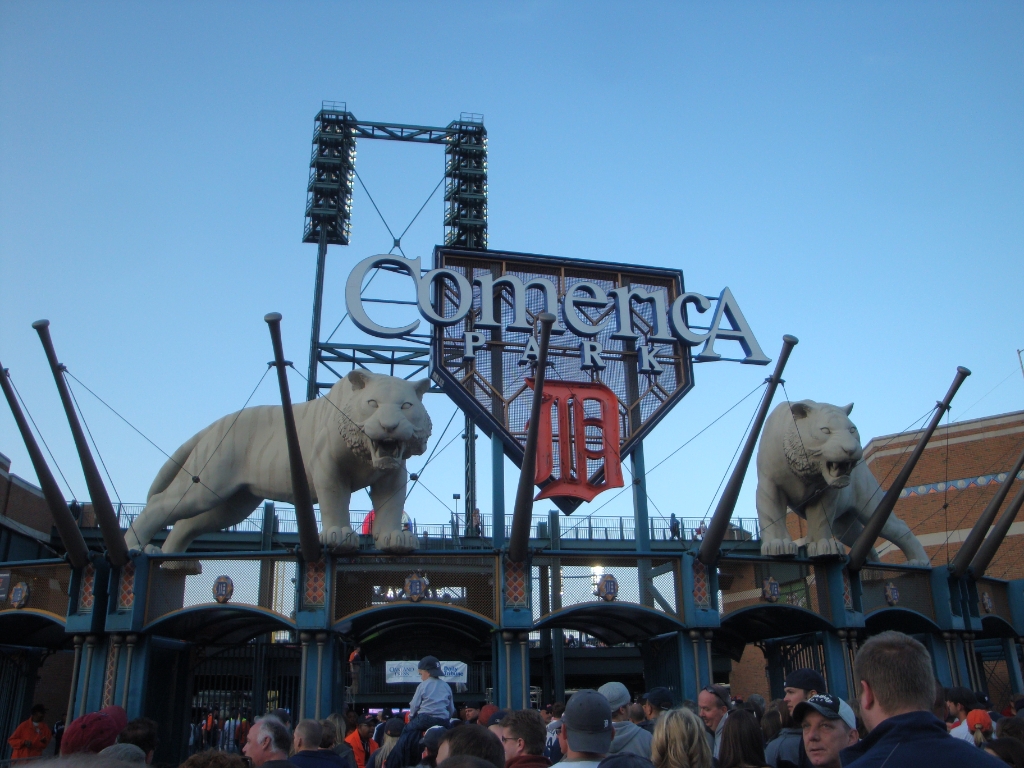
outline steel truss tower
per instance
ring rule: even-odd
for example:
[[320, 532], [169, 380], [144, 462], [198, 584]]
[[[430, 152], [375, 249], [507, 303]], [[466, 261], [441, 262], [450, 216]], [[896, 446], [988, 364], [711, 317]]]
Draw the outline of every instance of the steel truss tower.
[[[410, 378], [427, 369], [430, 350], [414, 339], [405, 339], [414, 346], [332, 343], [320, 341], [322, 305], [327, 245], [349, 245], [357, 138], [441, 145], [445, 150], [445, 190], [444, 245], [478, 250], [487, 249], [487, 135], [481, 114], [465, 113], [444, 128], [357, 120], [344, 103], [325, 101], [315, 118], [303, 237], [303, 242], [318, 244], [306, 398], [311, 400], [334, 383], [317, 380], [321, 365], [340, 378], [340, 366], [387, 366], [391, 375], [396, 375], [396, 367], [405, 368], [404, 378]], [[467, 526], [476, 503], [475, 452], [475, 426], [467, 416], [465, 425], [466, 445], [466, 482], [465, 505]]]

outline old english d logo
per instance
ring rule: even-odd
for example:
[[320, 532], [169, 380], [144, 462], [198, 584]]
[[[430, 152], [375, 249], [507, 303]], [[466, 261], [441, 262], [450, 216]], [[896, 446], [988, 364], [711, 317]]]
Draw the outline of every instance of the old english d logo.
[[[536, 500], [554, 497], [570, 497], [590, 501], [604, 490], [623, 486], [619, 450], [620, 443], [618, 401], [614, 392], [602, 384], [545, 380], [538, 436], [535, 482], [542, 489]], [[558, 477], [555, 466], [556, 443], [558, 462]], [[527, 378], [527, 384], [533, 389], [533, 379]]]

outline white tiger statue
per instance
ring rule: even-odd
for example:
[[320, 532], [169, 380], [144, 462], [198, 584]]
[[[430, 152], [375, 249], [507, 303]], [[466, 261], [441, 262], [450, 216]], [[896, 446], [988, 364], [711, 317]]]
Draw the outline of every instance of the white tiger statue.
[[[758, 449], [756, 503], [764, 555], [796, 555], [797, 547], [786, 527], [787, 508], [806, 518], [808, 529], [806, 542], [808, 556], [845, 555], [844, 544], [851, 547], [884, 495], [876, 479], [862, 459], [862, 448], [857, 427], [848, 419], [854, 404], [841, 407], [809, 400], [777, 405], [766, 421]], [[880, 535], [901, 549], [910, 565], [929, 565], [929, 559], [923, 547], [904, 521], [891, 513]]]
[[[390, 553], [406, 553], [418, 548], [415, 534], [401, 529], [407, 483], [406, 458], [424, 453], [433, 426], [421, 399], [431, 384], [427, 379], [414, 382], [354, 369], [332, 387], [327, 396], [293, 406], [298, 437], [313, 502], [319, 501], [322, 520], [321, 541], [332, 551], [356, 550], [359, 539], [350, 526], [349, 507], [352, 492], [368, 487], [375, 512], [372, 534], [377, 548]], [[149, 491], [147, 505], [125, 534], [128, 549], [170, 553], [183, 552], [196, 537], [241, 523], [264, 499], [294, 503], [282, 406], [256, 406], [221, 418], [184, 443], [160, 469]], [[161, 550], [147, 545], [156, 533], [169, 524], [173, 526]]]

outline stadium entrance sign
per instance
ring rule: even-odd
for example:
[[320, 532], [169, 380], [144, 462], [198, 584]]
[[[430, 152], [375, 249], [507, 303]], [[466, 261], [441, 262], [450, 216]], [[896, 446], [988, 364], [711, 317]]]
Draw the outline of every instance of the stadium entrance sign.
[[[724, 360], [759, 365], [769, 363], [729, 288], [724, 288], [716, 298], [685, 290], [681, 270], [513, 253], [436, 247], [431, 270], [423, 272], [420, 260], [393, 255], [371, 256], [356, 265], [346, 283], [346, 305], [351, 319], [362, 331], [380, 338], [405, 338], [420, 326], [420, 319], [399, 327], [381, 324], [370, 318], [364, 307], [361, 289], [373, 270], [384, 269], [409, 276], [407, 301], [414, 300], [421, 318], [432, 326], [431, 377], [489, 436], [500, 435], [506, 454], [521, 467], [532, 393], [532, 371], [538, 359], [537, 315], [546, 311], [556, 314], [549, 351], [546, 389], [553, 388], [541, 427], [548, 441], [537, 469], [539, 485], [572, 476], [595, 489], [617, 478], [609, 463], [629, 454], [643, 438], [693, 386], [693, 363]], [[723, 358], [724, 342], [737, 342], [743, 356]], [[690, 314], [707, 317], [706, 325], [691, 321]]]

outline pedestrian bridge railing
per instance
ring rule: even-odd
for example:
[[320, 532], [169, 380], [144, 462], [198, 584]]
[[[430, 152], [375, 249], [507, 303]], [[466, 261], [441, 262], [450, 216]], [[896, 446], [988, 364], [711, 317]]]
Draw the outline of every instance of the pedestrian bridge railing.
[[[559, 538], [564, 541], [636, 541], [635, 518], [626, 516], [601, 516], [578, 514], [559, 518]], [[421, 522], [410, 514], [408, 522], [409, 530], [428, 542], [469, 540], [483, 538], [490, 539], [494, 533], [490, 516], [484, 515], [479, 530], [466, 526], [464, 519], [454, 517], [447, 522]], [[701, 540], [708, 524], [707, 518], [678, 517], [678, 535], [674, 536], [669, 518], [659, 516], [648, 521], [649, 537], [652, 542], [668, 541], [677, 538], [688, 541]], [[733, 517], [725, 539], [732, 541], [759, 540], [758, 518]], [[276, 532], [284, 534], [298, 533], [294, 507], [275, 503]], [[225, 530], [230, 532], [257, 533], [262, 532], [264, 509], [260, 506], [247, 518]], [[116, 505], [121, 528], [127, 530], [144, 508], [142, 503], [124, 503]], [[534, 517], [529, 536], [534, 539], [550, 539], [552, 532], [549, 517]], [[350, 510], [350, 519], [353, 530], [362, 533], [369, 510]], [[507, 515], [505, 526], [506, 541], [511, 536], [511, 515]], [[319, 508], [314, 508], [317, 524], [321, 524]]]

